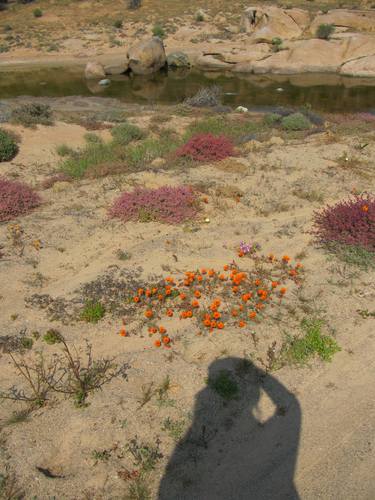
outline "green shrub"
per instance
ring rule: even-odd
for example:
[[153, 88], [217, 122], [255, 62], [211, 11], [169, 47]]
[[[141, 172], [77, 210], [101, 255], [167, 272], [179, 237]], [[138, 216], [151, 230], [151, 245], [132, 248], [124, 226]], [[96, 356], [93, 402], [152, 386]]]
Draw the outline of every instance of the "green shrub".
[[234, 142], [241, 142], [241, 138], [253, 133], [262, 131], [263, 125], [254, 121], [241, 119], [231, 119], [225, 116], [215, 116], [202, 120], [193, 122], [188, 126], [184, 135], [184, 142], [187, 142], [192, 136], [200, 134], [211, 134], [217, 136], [224, 135], [229, 138]]
[[119, 29], [123, 27], [123, 21], [120, 19], [118, 19], [114, 21], [113, 26], [117, 29]]
[[277, 52], [281, 50], [282, 43], [283, 43], [282, 39], [278, 37], [274, 37], [271, 42], [272, 44], [272, 48], [273, 52]]
[[105, 316], [105, 307], [99, 302], [97, 302], [91, 301], [86, 303], [82, 311], [81, 315], [81, 319], [87, 322], [92, 323], [96, 323]]
[[163, 157], [177, 148], [179, 144], [175, 141], [169, 138], [164, 139], [160, 138], [157, 139], [153, 138], [149, 138], [128, 147], [125, 153], [126, 164], [133, 169], [140, 169], [145, 166], [158, 157]]
[[233, 399], [237, 396], [239, 392], [239, 388], [238, 383], [234, 379], [231, 373], [227, 370], [223, 370], [214, 377], [212, 377], [208, 382], [210, 387], [218, 394], [224, 399], [229, 400]]
[[321, 24], [317, 29], [316, 34], [317, 38], [328, 40], [331, 36], [335, 30], [335, 26], [332, 24]]
[[125, 146], [129, 144], [130, 142], [140, 140], [145, 138], [145, 132], [137, 126], [126, 122], [121, 124], [120, 124], [111, 129], [111, 133], [114, 141], [118, 144]]
[[18, 146], [13, 136], [9, 133], [2, 129], [0, 129], [0, 162], [5, 161], [9, 161], [17, 155], [18, 151]]
[[87, 174], [89, 170], [102, 165], [106, 165], [116, 163], [118, 162], [118, 157], [116, 149], [112, 144], [90, 143], [83, 149], [69, 153], [68, 157], [60, 166], [61, 170], [66, 174], [74, 178], [80, 178]]
[[313, 126], [306, 116], [301, 113], [294, 113], [282, 118], [281, 123], [282, 126], [285, 130], [296, 131], [308, 130]]
[[154, 36], [158, 37], [162, 39], [165, 38], [166, 34], [162, 26], [158, 24], [153, 27], [152, 32], [153, 36]]
[[85, 141], [90, 144], [98, 144], [103, 143], [103, 142], [102, 138], [95, 134], [91, 132], [89, 132], [84, 135], [84, 137]]
[[47, 344], [52, 345], [58, 343], [59, 343], [62, 341], [62, 337], [60, 333], [57, 330], [53, 329], [49, 329], [43, 337], [43, 339]]
[[39, 8], [37, 8], [33, 10], [33, 14], [35, 18], [39, 18], [43, 16], [43, 13], [41, 9]]
[[274, 113], [266, 113], [268, 114], [264, 115], [263, 121], [265, 125], [270, 126], [272, 126], [280, 123], [282, 118], [282, 116], [278, 114]]
[[57, 154], [62, 157], [68, 156], [74, 154], [74, 150], [65, 144], [60, 144], [62, 145], [57, 146], [56, 149]]
[[36, 124], [50, 125], [53, 123], [52, 118], [52, 112], [50, 106], [42, 104], [25, 104], [16, 108], [12, 111], [11, 118], [12, 122], [18, 124], [22, 125], [26, 127], [35, 127]]

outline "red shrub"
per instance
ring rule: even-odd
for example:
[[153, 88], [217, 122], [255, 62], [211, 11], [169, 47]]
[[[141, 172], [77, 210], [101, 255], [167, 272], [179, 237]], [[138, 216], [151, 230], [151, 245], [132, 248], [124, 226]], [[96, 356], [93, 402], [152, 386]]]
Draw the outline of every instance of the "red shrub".
[[163, 186], [157, 189], [146, 189], [136, 188], [132, 193], [125, 192], [115, 201], [109, 212], [110, 217], [117, 217], [125, 221], [133, 220], [136, 221], [140, 220], [145, 222], [155, 220], [162, 222], [174, 224], [179, 223], [194, 218], [197, 213], [197, 199], [195, 194], [191, 188], [186, 186], [174, 187]]
[[326, 243], [335, 242], [348, 245], [359, 246], [369, 251], [375, 251], [375, 196], [368, 194], [360, 196], [357, 196], [351, 199], [339, 202], [332, 206], [328, 206], [321, 211], [314, 214], [314, 227], [313, 232], [320, 243]]
[[205, 134], [199, 134], [190, 138], [188, 142], [179, 148], [176, 152], [177, 157], [189, 157], [196, 161], [212, 161], [221, 160], [234, 155], [234, 147], [232, 142], [226, 137], [222, 135], [220, 136], [215, 136], [209, 133]]
[[12, 219], [20, 215], [26, 214], [41, 203], [41, 199], [37, 193], [24, 183], [6, 180], [0, 178], [0, 222], [7, 221]]

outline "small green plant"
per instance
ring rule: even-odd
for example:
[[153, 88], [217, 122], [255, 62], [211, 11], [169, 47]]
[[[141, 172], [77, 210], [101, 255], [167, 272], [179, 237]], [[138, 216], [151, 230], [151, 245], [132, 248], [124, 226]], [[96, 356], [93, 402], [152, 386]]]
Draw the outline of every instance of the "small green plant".
[[330, 244], [332, 245], [327, 245], [327, 249], [334, 254], [341, 260], [347, 264], [358, 267], [366, 271], [366, 270], [375, 269], [375, 252], [370, 251], [360, 246], [349, 245], [339, 244]]
[[155, 467], [157, 463], [163, 456], [160, 452], [160, 442], [157, 438], [155, 445], [144, 443], [140, 443], [137, 437], [133, 438], [125, 449], [132, 455], [134, 463], [137, 467], [139, 467], [142, 473], [146, 473], [152, 471]]
[[278, 37], [274, 37], [271, 42], [272, 44], [272, 48], [273, 52], [278, 52], [281, 50], [282, 44], [283, 43], [282, 39]]
[[35, 18], [39, 18], [43, 16], [43, 13], [41, 9], [39, 8], [37, 8], [33, 10], [33, 15]]
[[322, 24], [318, 26], [316, 33], [317, 38], [323, 39], [325, 40], [329, 40], [332, 34], [334, 33], [335, 29], [335, 25], [333, 24]]
[[195, 16], [195, 21], [198, 22], [203, 22], [204, 20], [204, 16], [202, 12], [198, 11]]
[[301, 323], [301, 328], [303, 336], [299, 337], [287, 336], [287, 341], [281, 350], [280, 355], [275, 364], [281, 366], [288, 363], [301, 366], [306, 364], [312, 358], [317, 356], [324, 361], [331, 361], [334, 354], [341, 350], [337, 343], [333, 338], [322, 333], [323, 320], [312, 318], [314, 319], [304, 319]]
[[274, 113], [268, 113], [264, 115], [263, 121], [265, 125], [270, 126], [274, 126], [280, 124], [282, 117], [281, 115]]
[[102, 138], [100, 137], [96, 134], [89, 132], [84, 135], [84, 137], [85, 141], [90, 144], [102, 144], [103, 142]]
[[89, 323], [96, 323], [105, 316], [105, 307], [99, 302], [90, 301], [85, 303], [85, 305], [81, 313], [81, 319]]
[[100, 461], [103, 462], [107, 462], [109, 459], [111, 455], [111, 454], [109, 450], [93, 450], [93, 451], [91, 455], [94, 460], [95, 460], [95, 464]]
[[301, 113], [297, 112], [284, 117], [281, 121], [282, 128], [289, 131], [299, 131], [308, 130], [313, 126], [306, 116]]
[[153, 36], [158, 37], [162, 39], [165, 38], [166, 34], [164, 29], [161, 25], [157, 24], [153, 27], [152, 32]]
[[[7, 426], [19, 424], [29, 420], [30, 416], [30, 409], [25, 409], [27, 410], [22, 410], [14, 412], [11, 417], [8, 418], [3, 424]], [[0, 498], [2, 498], [1, 495], [1, 488], [0, 491]]]
[[113, 22], [113, 26], [117, 29], [121, 29], [123, 27], [123, 23], [122, 19], [117, 19]]
[[22, 337], [21, 342], [22, 348], [26, 349], [27, 350], [31, 350], [33, 346], [33, 339], [28, 337]]
[[55, 343], [59, 343], [63, 340], [62, 339], [61, 333], [54, 329], [49, 329], [43, 337], [44, 342], [45, 342], [50, 345], [57, 344]]
[[173, 420], [168, 417], [169, 418], [165, 419], [162, 425], [162, 430], [166, 431], [171, 438], [176, 442], [178, 442], [181, 438], [184, 432], [185, 426], [185, 421], [183, 420]]
[[225, 400], [231, 400], [237, 397], [239, 392], [239, 387], [231, 372], [227, 370], [221, 370], [216, 376], [209, 379], [208, 383], [211, 388]]
[[65, 144], [63, 144], [56, 147], [56, 151], [59, 156], [64, 157], [69, 156], [74, 154], [74, 150]]
[[129, 260], [132, 258], [132, 254], [130, 252], [124, 251], [120, 249], [116, 252], [117, 259], [124, 261]]
[[17, 155], [18, 151], [18, 146], [14, 136], [10, 133], [0, 128], [0, 162], [5, 161], [9, 161]]
[[130, 142], [140, 140], [145, 138], [145, 132], [137, 126], [126, 122], [121, 124], [117, 125], [111, 129], [111, 134], [115, 142], [120, 145], [125, 146], [129, 144]]

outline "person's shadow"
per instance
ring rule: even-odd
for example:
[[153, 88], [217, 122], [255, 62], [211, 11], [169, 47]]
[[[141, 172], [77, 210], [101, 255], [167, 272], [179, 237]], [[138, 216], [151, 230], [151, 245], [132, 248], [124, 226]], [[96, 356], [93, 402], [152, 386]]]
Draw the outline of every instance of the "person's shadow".
[[[297, 398], [272, 376], [259, 369], [250, 361], [237, 358], [226, 358], [211, 363], [209, 370], [208, 385], [197, 395], [192, 425], [177, 445], [173, 454], [169, 461], [159, 487], [158, 500], [295, 500], [300, 499], [293, 480], [298, 448], [301, 419], [301, 410]], [[260, 421], [254, 416], [262, 391], [273, 401], [274, 411], [268, 419]]]

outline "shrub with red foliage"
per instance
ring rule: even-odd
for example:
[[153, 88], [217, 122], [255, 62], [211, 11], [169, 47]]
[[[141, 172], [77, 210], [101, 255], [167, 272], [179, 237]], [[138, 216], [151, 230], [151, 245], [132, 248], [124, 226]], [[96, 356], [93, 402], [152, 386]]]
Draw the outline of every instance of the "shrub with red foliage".
[[179, 148], [176, 152], [176, 157], [188, 157], [195, 161], [214, 161], [221, 160], [234, 155], [234, 146], [230, 139], [229, 139], [223, 135], [219, 136], [215, 136], [209, 133], [205, 134], [198, 134], [191, 137], [188, 142]]
[[24, 183], [12, 181], [0, 178], [0, 222], [8, 221], [20, 215], [26, 214], [36, 207], [40, 205], [41, 200], [38, 194], [31, 188]]
[[149, 189], [137, 188], [132, 192], [125, 192], [115, 201], [109, 212], [110, 217], [117, 217], [125, 221], [157, 221], [166, 223], [177, 224], [193, 218], [196, 216], [198, 209], [198, 200], [195, 194], [191, 188], [186, 186], [174, 187], [164, 186], [157, 189]]
[[341, 201], [332, 206], [328, 206], [321, 211], [314, 214], [314, 225], [313, 232], [320, 243], [336, 243], [354, 246], [359, 246], [369, 251], [375, 251], [375, 197], [369, 193], [364, 195], [357, 196], [348, 200]]

